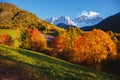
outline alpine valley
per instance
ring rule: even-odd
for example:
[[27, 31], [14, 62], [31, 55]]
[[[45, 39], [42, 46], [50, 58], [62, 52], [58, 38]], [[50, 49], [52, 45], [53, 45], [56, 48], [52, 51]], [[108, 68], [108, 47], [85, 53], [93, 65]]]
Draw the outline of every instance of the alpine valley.
[[[30, 6], [29, 6], [25, 4], [25, 0], [24, 1], [24, 6], [29, 7], [31, 12], [24, 10], [21, 8], [19, 8], [23, 6], [18, 6], [11, 3], [7, 3], [3, 1], [0, 0], [0, 80], [120, 80], [120, 27], [120, 13], [114, 15], [107, 18], [103, 20], [99, 13], [91, 11], [90, 12], [84, 11], [77, 17], [73, 18], [74, 17], [70, 18], [69, 16], [64, 16], [54, 17], [44, 20], [38, 17], [34, 12], [32, 13], [31, 9], [39, 8], [43, 4], [41, 3], [37, 6], [38, 1], [34, 6], [31, 6], [33, 2], [31, 1], [31, 2]], [[24, 0], [18, 0], [16, 4], [21, 3], [18, 1], [22, 1]], [[49, 5], [56, 8], [55, 5]], [[38, 14], [42, 15], [42, 11]], [[84, 30], [85, 26], [89, 26]], [[44, 6], [44, 11], [46, 7]], [[55, 10], [53, 9], [48, 9], [51, 10]], [[41, 0], [39, 1], [43, 1], [45, 0]], [[48, 1], [47, 3], [51, 2]], [[51, 14], [46, 13], [49, 15]], [[8, 0], [11, 1], [13, 0]]]

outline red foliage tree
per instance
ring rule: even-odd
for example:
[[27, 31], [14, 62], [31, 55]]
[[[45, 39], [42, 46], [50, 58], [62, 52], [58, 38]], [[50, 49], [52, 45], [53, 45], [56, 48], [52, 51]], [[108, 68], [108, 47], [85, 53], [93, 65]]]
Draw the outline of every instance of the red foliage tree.
[[55, 37], [53, 41], [52, 42], [52, 46], [53, 48], [52, 53], [53, 51], [53, 56], [61, 58], [67, 60], [69, 59], [69, 55], [68, 57], [69, 53], [71, 53], [73, 48], [72, 49], [73, 45], [72, 42], [68, 34], [66, 32], [61, 35], [56, 37]]
[[[30, 28], [28, 29], [23, 32], [25, 34], [22, 34], [22, 38], [23, 38], [25, 39], [21, 39], [22, 43], [21, 47], [22, 46], [24, 48], [33, 50], [38, 51], [41, 49], [43, 49], [47, 46], [46, 39], [43, 34], [40, 33], [38, 29], [32, 29]], [[25, 37], [24, 38], [24, 36], [25, 36]]]
[[4, 34], [0, 35], [0, 44], [5, 45], [11, 46], [13, 43], [12, 37], [7, 34]]

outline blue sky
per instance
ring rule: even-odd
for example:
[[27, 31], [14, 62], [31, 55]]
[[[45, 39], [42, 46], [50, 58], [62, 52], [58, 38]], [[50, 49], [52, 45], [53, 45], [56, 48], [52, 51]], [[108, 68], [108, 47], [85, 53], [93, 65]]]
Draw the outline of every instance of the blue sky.
[[109, 16], [117, 13], [120, 12], [120, 0], [0, 0], [0, 1], [4, 1], [12, 3], [16, 5], [22, 9], [28, 10], [29, 11], [35, 14], [39, 17], [43, 19], [44, 19], [54, 16], [67, 15], [71, 17], [72, 18], [76, 17], [84, 11], [84, 10], [89, 11], [93, 11], [99, 13], [100, 15], [101, 16], [105, 18]]

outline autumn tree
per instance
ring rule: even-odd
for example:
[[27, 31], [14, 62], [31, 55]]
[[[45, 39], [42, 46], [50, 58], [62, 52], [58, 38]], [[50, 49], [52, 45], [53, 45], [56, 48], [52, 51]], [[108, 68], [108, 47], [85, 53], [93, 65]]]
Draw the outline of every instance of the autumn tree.
[[98, 30], [94, 29], [93, 31], [87, 32], [84, 33], [83, 36], [79, 35], [75, 42], [75, 51], [73, 55], [71, 56], [73, 56], [73, 60], [71, 61], [79, 63], [82, 62], [86, 62], [88, 64], [94, 64], [99, 63], [103, 60], [110, 56], [113, 56], [117, 54], [117, 49], [115, 44], [107, 34], [101, 30]]
[[6, 34], [2, 34], [1, 36], [0, 34], [0, 44], [5, 45], [11, 46], [13, 43], [12, 37], [10, 35]]
[[44, 35], [41, 34], [38, 29], [34, 29], [28, 28], [30, 29], [23, 30], [21, 34], [21, 40], [20, 38], [21, 42], [20, 48], [21, 47], [22, 48], [29, 49], [33, 50], [38, 51], [45, 48], [47, 45], [46, 40], [44, 36]]
[[52, 40], [52, 46], [53, 48], [52, 53], [53, 51], [53, 56], [61, 58], [65, 60], [69, 60], [70, 59], [69, 55], [70, 55], [71, 52], [72, 54], [74, 47], [74, 43], [78, 35], [82, 34], [83, 33], [82, 30], [81, 30], [78, 28], [71, 28], [73, 27], [69, 28], [65, 31], [67, 32], [64, 32], [58, 36], [54, 38], [53, 42]]

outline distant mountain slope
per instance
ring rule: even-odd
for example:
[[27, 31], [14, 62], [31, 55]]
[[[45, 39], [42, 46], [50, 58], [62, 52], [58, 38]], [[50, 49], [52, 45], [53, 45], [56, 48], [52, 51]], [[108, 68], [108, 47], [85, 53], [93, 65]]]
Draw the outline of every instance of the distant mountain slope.
[[120, 13], [118, 13], [114, 15], [107, 18], [101, 22], [94, 26], [87, 27], [81, 28], [84, 30], [92, 30], [94, 28], [103, 29], [101, 30], [108, 31], [110, 30], [114, 32], [119, 32], [120, 34]]
[[[92, 70], [87, 69], [80, 66], [75, 65], [62, 60], [45, 55], [40, 53], [26, 50], [21, 49], [17, 49], [1, 46], [0, 47], [0, 63], [1, 61], [0, 67], [0, 71], [2, 71], [2, 73], [0, 73], [0, 75], [4, 75], [1, 77], [3, 77], [6, 75], [3, 73], [7, 72], [7, 75], [14, 75], [13, 78], [15, 75], [20, 76], [21, 79], [19, 80], [119, 80], [120, 78], [116, 76], [110, 75], [105, 73], [99, 72]], [[1, 64], [6, 64], [7, 66], [7, 67], [3, 65]]]
[[18, 7], [12, 4], [8, 3], [0, 3], [0, 17], [1, 15], [0, 20], [0, 28], [7, 29], [13, 29], [20, 28], [24, 28], [33, 27], [31, 28], [35, 27], [41, 30], [56, 30], [60, 31], [58, 30], [64, 30], [60, 28], [41, 19], [40, 19], [35, 15], [33, 13], [27, 12], [29, 11], [19, 9]]
[[70, 27], [77, 27], [73, 25], [67, 25], [63, 23], [60, 23], [56, 25], [59, 26], [61, 28], [68, 29]]

